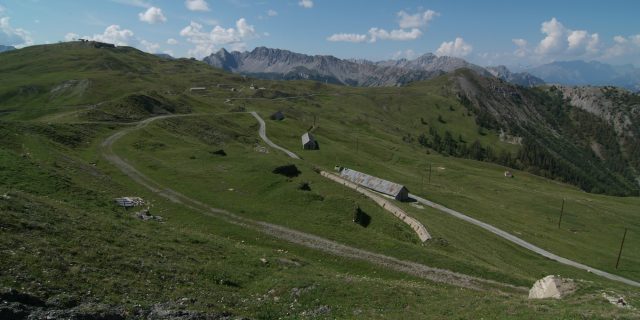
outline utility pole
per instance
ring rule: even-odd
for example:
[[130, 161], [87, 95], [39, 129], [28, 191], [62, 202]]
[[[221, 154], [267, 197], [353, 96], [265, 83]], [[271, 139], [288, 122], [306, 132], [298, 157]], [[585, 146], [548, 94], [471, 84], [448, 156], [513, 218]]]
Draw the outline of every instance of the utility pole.
[[421, 192], [424, 192], [424, 174], [425, 173], [421, 172]]
[[430, 186], [432, 171], [432, 165], [430, 162], [429, 166], [429, 170], [428, 183]]
[[625, 241], [627, 230], [627, 228], [625, 228], [624, 234], [622, 240], [620, 248], [619, 253], [616, 264], [616, 269], [618, 269], [619, 264], [623, 247]]
[[560, 228], [562, 219], [563, 211], [564, 209], [565, 199], [563, 198], [561, 209], [560, 215], [558, 223], [558, 228]]
[[359, 141], [357, 135], [356, 137], [356, 155], [358, 155], [359, 149]]

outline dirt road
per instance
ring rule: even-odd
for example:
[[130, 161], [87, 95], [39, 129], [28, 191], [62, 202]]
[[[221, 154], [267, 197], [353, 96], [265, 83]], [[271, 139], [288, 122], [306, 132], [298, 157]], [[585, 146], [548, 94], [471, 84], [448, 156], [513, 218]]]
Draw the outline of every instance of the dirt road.
[[134, 127], [124, 129], [105, 139], [101, 146], [102, 155], [112, 164], [118, 168], [131, 179], [153, 192], [175, 203], [181, 204], [189, 208], [210, 216], [222, 219], [230, 223], [261, 232], [276, 238], [337, 256], [366, 261], [382, 267], [412, 275], [435, 282], [481, 290], [497, 290], [522, 294], [529, 289], [462, 274], [443, 269], [430, 267], [414, 262], [408, 261], [346, 245], [311, 234], [269, 223], [245, 218], [223, 209], [214, 208], [171, 189], [165, 187], [142, 173], [115, 153], [112, 148], [116, 142], [130, 132], [143, 128], [154, 121], [174, 117], [187, 117], [196, 115], [170, 115], [156, 117], [144, 120]]
[[301, 159], [298, 155], [286, 149], [281, 147], [274, 143], [267, 137], [266, 132], [266, 125], [264, 120], [254, 111], [249, 113], [260, 123], [259, 134], [260, 138], [267, 144], [273, 148], [277, 149], [285, 153], [290, 157], [296, 159]]
[[571, 260], [562, 257], [545, 250], [532, 244], [509, 233], [493, 226], [468, 216], [461, 213], [412, 194], [409, 195], [419, 202], [430, 207], [446, 213], [482, 228], [500, 237], [538, 254], [566, 265], [585, 270], [608, 279], [624, 283], [633, 286], [640, 287], [640, 283], [626, 278], [605, 272]]

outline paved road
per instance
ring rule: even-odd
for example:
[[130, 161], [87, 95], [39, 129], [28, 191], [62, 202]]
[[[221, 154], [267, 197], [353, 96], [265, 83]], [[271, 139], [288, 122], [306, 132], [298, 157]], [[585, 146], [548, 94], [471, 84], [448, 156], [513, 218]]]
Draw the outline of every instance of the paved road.
[[462, 287], [481, 290], [497, 290], [522, 294], [529, 289], [458, 273], [448, 270], [426, 266], [419, 263], [399, 259], [389, 256], [353, 247], [311, 234], [295, 230], [278, 225], [246, 218], [223, 209], [214, 208], [171, 189], [165, 187], [142, 173], [113, 151], [113, 145], [120, 139], [129, 133], [142, 128], [156, 120], [177, 117], [197, 116], [193, 114], [187, 115], [170, 115], [151, 118], [140, 122], [134, 127], [129, 127], [115, 133], [103, 141], [101, 145], [101, 150], [103, 157], [134, 181], [160, 196], [206, 215], [216, 217], [235, 225], [260, 232], [279, 239], [326, 253], [342, 257], [366, 261], [391, 270], [401, 272], [432, 281]]
[[[566, 265], [582, 269], [605, 278], [638, 287], [640, 287], [640, 283], [629, 279], [596, 269], [580, 263], [562, 257], [545, 250], [491, 225], [468, 216], [461, 213], [415, 195], [409, 194], [417, 201], [428, 206], [441, 211], [485, 229], [507, 240], [538, 254]], [[260, 123], [260, 137], [269, 145], [286, 153], [293, 158], [300, 159], [296, 154], [272, 143], [266, 135], [266, 128], [265, 123], [256, 112], [250, 112]]]
[[298, 155], [282, 147], [281, 147], [274, 143], [267, 137], [266, 132], [266, 125], [264, 120], [254, 111], [249, 113], [253, 115], [253, 116], [259, 123], [260, 124], [259, 133], [260, 138], [267, 144], [273, 148], [277, 149], [285, 153], [290, 157], [296, 159], [301, 159]]
[[473, 224], [491, 232], [507, 240], [527, 249], [543, 256], [561, 263], [567, 265], [588, 271], [592, 273], [606, 278], [612, 280], [624, 283], [633, 286], [640, 287], [640, 283], [626, 278], [593, 268], [588, 266], [562, 257], [545, 250], [532, 244], [509, 233], [483, 222], [446, 207], [412, 194], [409, 195], [411, 197], [423, 204]]

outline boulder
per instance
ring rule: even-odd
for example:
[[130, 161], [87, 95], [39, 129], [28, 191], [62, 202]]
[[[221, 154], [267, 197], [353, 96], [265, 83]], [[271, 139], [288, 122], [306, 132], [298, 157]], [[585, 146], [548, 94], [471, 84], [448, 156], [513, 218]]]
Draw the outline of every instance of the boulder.
[[529, 292], [529, 299], [544, 299], [551, 298], [560, 299], [569, 294], [575, 291], [576, 287], [572, 279], [564, 279], [559, 276], [549, 275], [535, 282], [533, 286]]

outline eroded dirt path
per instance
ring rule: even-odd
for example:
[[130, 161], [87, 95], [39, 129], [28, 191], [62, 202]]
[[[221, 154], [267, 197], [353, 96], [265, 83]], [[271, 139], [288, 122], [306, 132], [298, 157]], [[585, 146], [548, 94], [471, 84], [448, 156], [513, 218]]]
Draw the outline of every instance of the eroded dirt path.
[[366, 261], [385, 268], [408, 274], [435, 282], [479, 290], [496, 290], [521, 294], [529, 289], [467, 275], [443, 269], [431, 267], [418, 263], [399, 259], [389, 256], [357, 248], [311, 234], [270, 223], [249, 219], [223, 209], [215, 208], [180, 193], [162, 185], [142, 173], [129, 163], [117, 155], [113, 150], [113, 145], [120, 139], [132, 131], [140, 129], [157, 120], [175, 117], [202, 116], [202, 114], [173, 115], [154, 117], [140, 122], [134, 127], [124, 129], [115, 133], [103, 141], [101, 145], [101, 152], [103, 157], [134, 181], [160, 196], [207, 215], [222, 219], [227, 222], [263, 233], [275, 238], [334, 255], [342, 257]]

